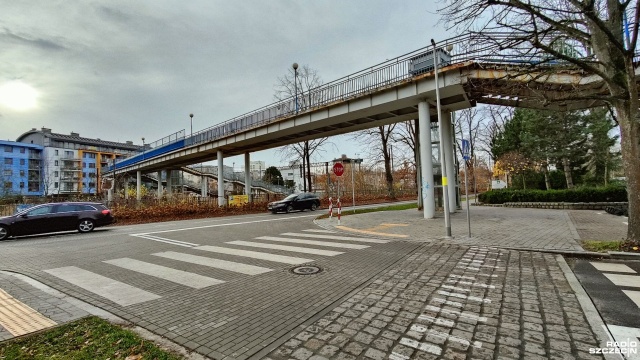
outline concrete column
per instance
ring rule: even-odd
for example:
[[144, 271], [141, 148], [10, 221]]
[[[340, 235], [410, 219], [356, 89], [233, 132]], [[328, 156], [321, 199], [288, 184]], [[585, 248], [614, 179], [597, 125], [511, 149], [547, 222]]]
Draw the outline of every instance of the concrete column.
[[418, 138], [415, 139], [415, 149], [414, 149], [416, 160], [416, 177], [415, 182], [416, 180], [417, 194], [417, 204], [418, 208], [423, 208], [422, 186], [420, 158], [420, 150], [419, 127], [419, 119], [414, 119], [414, 125], [416, 128]]
[[432, 146], [429, 105], [426, 101], [421, 101], [418, 105], [419, 117], [420, 169], [421, 167], [422, 188], [421, 193], [423, 201], [424, 219], [431, 219], [435, 217], [435, 208], [434, 185], [432, 154]]
[[449, 213], [455, 213], [456, 209], [456, 198], [457, 186], [455, 173], [454, 160], [453, 137], [451, 119], [451, 112], [442, 113], [443, 125], [443, 129], [441, 129], [443, 136], [443, 141], [444, 143], [442, 148], [446, 155], [445, 157], [448, 182], [449, 208]]
[[128, 193], [128, 185], [129, 179], [127, 174], [125, 174], [124, 179], [124, 197], [126, 201], [129, 198]]
[[157, 193], [157, 198], [160, 199], [162, 198], [162, 187], [163, 189], [162, 182], [162, 171], [158, 171], [157, 174], [157, 188], [158, 186]]
[[172, 197], [173, 189], [173, 183], [172, 179], [173, 171], [174, 170], [168, 169], [166, 171], [166, 182], [167, 198], [171, 198]]
[[250, 203], [253, 202], [251, 190], [251, 184], [250, 163], [250, 153], [248, 152], [244, 154], [245, 180], [245, 194], [248, 195], [248, 200]]
[[139, 201], [141, 200], [141, 195], [142, 197], [141, 190], [141, 172], [139, 169], [136, 174], [136, 200]]
[[218, 150], [217, 153], [218, 178], [218, 202], [219, 206], [224, 206], [225, 204], [224, 191], [224, 187], [223, 164], [223, 155], [222, 150]]
[[203, 175], [201, 175], [201, 197], [206, 197], [208, 196], [207, 181], [207, 177]]

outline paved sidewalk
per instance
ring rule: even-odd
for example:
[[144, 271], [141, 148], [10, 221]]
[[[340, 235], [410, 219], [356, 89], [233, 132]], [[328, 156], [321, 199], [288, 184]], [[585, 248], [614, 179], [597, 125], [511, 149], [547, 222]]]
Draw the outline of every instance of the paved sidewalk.
[[347, 299], [326, 315], [301, 331], [269, 355], [270, 359], [320, 360], [325, 359], [467, 359], [598, 359], [602, 357], [589, 354], [589, 349], [600, 347], [559, 264], [557, 255], [461, 246], [425, 244], [397, 267], [383, 274], [366, 287]]

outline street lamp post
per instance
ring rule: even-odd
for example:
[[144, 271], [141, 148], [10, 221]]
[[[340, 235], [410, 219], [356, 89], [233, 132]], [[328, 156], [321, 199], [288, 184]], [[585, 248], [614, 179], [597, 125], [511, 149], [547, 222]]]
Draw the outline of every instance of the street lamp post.
[[141, 138], [143, 145], [142, 154], [142, 158], [144, 161], [144, 157], [145, 155], [144, 154], [146, 150], [145, 142], [145, 138], [143, 137]]
[[193, 115], [194, 117], [193, 113], [190, 113], [189, 116], [190, 116], [191, 130], [191, 137], [193, 134]]
[[294, 70], [294, 89], [295, 109], [295, 113], [298, 113], [298, 108], [297, 89], [297, 74], [298, 64], [294, 62], [292, 66]]
[[433, 38], [431, 42], [433, 46], [434, 66], [434, 70], [436, 93], [437, 117], [438, 117], [440, 154], [442, 177], [444, 212], [446, 232], [446, 237], [451, 237], [451, 228], [449, 208], [448, 183], [446, 168], [446, 162], [445, 160], [446, 156], [450, 156], [444, 150], [444, 140], [443, 131], [444, 127], [441, 112], [441, 102], [439, 90], [438, 65], [438, 60], [436, 44]]

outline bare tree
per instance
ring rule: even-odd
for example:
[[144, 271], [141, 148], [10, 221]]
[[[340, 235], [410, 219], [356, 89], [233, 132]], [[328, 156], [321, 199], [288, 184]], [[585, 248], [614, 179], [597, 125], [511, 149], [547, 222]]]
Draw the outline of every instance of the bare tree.
[[595, 102], [609, 104], [614, 110], [620, 126], [622, 155], [627, 185], [629, 205], [628, 240], [640, 244], [640, 143], [640, 104], [636, 72], [637, 64], [634, 60], [638, 46], [638, 35], [640, 24], [640, 1], [622, 0], [442, 0], [444, 6], [439, 10], [449, 27], [465, 30], [471, 27], [487, 30], [511, 31], [509, 48], [529, 46], [530, 51], [563, 61], [602, 81], [602, 92], [588, 94], [577, 92], [561, 95], [548, 101], [565, 101], [572, 98], [588, 98]]
[[387, 192], [389, 197], [395, 198], [391, 160], [392, 156], [390, 146], [393, 141], [393, 136], [394, 130], [397, 124], [392, 124], [359, 131], [352, 134], [352, 138], [362, 144], [366, 144], [366, 148], [369, 156], [375, 163], [383, 162], [385, 170], [385, 177], [387, 185]]
[[[274, 96], [277, 101], [290, 98], [294, 98], [293, 104], [294, 108], [289, 110], [295, 113], [308, 110], [314, 101], [311, 89], [321, 86], [323, 82], [315, 70], [306, 65], [299, 68], [294, 63], [295, 67], [291, 67], [286, 74], [277, 78], [277, 82], [274, 88], [275, 92]], [[304, 173], [303, 171], [304, 191], [312, 192], [313, 188], [311, 178], [311, 158], [314, 153], [322, 148], [323, 145], [329, 144], [328, 137], [325, 137], [283, 146], [279, 150], [282, 159], [290, 160], [293, 157], [301, 159], [303, 163]]]

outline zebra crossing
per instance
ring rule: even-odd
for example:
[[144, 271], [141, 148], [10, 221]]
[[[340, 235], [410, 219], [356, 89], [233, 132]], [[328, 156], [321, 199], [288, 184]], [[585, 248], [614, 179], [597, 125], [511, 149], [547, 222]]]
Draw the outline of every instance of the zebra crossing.
[[[257, 260], [267, 263], [294, 265], [300, 265], [316, 261], [316, 256], [331, 257], [342, 255], [351, 250], [364, 250], [376, 244], [385, 244], [392, 240], [346, 236], [342, 236], [331, 231], [318, 229], [308, 229], [300, 232], [283, 233], [278, 236], [260, 236], [249, 241], [239, 240], [229, 241], [219, 246], [203, 245], [164, 238], [150, 234], [132, 234], [133, 237], [171, 244], [188, 249], [184, 251], [166, 251], [149, 254], [161, 262], [171, 260], [162, 265], [128, 257], [107, 260], [100, 262], [120, 270], [144, 275], [178, 284], [193, 289], [202, 289], [225, 283], [231, 278], [258, 275], [270, 272], [283, 265], [276, 265], [271, 267], [259, 266], [242, 262]], [[126, 283], [76, 266], [60, 267], [43, 271], [48, 274], [122, 306], [128, 306], [162, 298], [161, 296]], [[177, 262], [200, 266], [225, 272], [224, 280], [174, 268], [170, 266], [172, 262]], [[219, 256], [230, 256], [241, 260], [232, 261], [219, 258]], [[291, 253], [291, 255], [276, 254], [268, 250]]]

